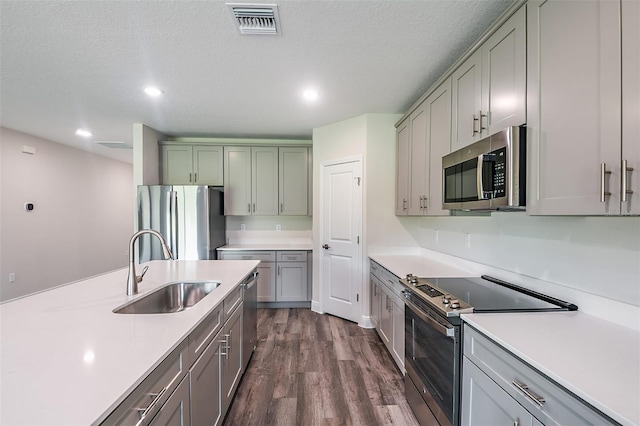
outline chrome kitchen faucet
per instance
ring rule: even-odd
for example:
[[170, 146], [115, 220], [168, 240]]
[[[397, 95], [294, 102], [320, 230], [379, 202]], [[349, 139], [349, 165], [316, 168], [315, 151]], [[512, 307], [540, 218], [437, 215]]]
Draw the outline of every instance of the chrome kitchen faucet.
[[134, 255], [134, 248], [135, 242], [141, 235], [148, 234], [154, 235], [160, 240], [164, 257], [164, 258], [173, 260], [173, 256], [162, 234], [154, 230], [148, 229], [144, 229], [135, 233], [131, 238], [129, 245], [129, 267], [126, 294], [130, 296], [138, 294], [138, 283], [142, 281], [146, 268], [145, 268], [140, 276], [136, 275]]

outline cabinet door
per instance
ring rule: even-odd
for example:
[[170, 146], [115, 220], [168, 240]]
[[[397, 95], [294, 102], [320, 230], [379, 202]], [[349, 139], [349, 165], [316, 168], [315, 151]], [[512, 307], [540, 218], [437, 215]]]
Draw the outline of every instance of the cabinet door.
[[442, 157], [450, 153], [451, 139], [451, 79], [447, 79], [426, 99], [427, 117], [427, 137], [429, 141], [428, 164], [429, 171], [428, 184], [428, 197], [424, 202], [426, 209], [426, 215], [433, 216], [449, 216], [449, 211], [442, 208], [443, 201], [442, 186]]
[[640, 3], [636, 0], [622, 0], [621, 18], [622, 22], [622, 93], [623, 109], [622, 158], [633, 171], [622, 170], [622, 174], [626, 173], [627, 189], [634, 192], [627, 195], [621, 206], [621, 214], [625, 214], [640, 215], [640, 48]]
[[621, 108], [620, 3], [609, 1], [530, 1], [527, 5], [528, 10], [527, 37], [527, 96], [528, 192], [527, 209], [529, 214], [546, 215], [590, 215], [619, 214], [620, 208]]
[[379, 328], [380, 308], [380, 302], [381, 298], [380, 294], [380, 290], [376, 276], [370, 275], [370, 314], [371, 320], [375, 328], [377, 329]]
[[233, 215], [246, 216], [251, 214], [251, 147], [224, 147], [224, 205], [225, 215]]
[[392, 355], [400, 369], [404, 372], [405, 346], [405, 315], [404, 310], [405, 306], [403, 301], [394, 296], [391, 304], [392, 312], [393, 332], [392, 343]]
[[278, 215], [278, 147], [255, 147], [251, 148], [252, 156], [252, 183], [251, 187], [252, 201], [252, 214], [257, 215]]
[[259, 273], [257, 286], [257, 302], [272, 302], [276, 301], [276, 272], [275, 263], [261, 261], [257, 269]]
[[190, 373], [191, 413], [191, 420], [194, 425], [217, 425], [221, 420], [220, 367], [220, 340], [221, 333], [218, 333], [191, 368]]
[[308, 287], [307, 282], [307, 262], [278, 262], [277, 267], [277, 283], [276, 287], [277, 291], [276, 298], [277, 301], [308, 301], [309, 297], [307, 291]]
[[223, 146], [193, 146], [193, 163], [194, 183], [201, 185], [209, 185], [222, 186], [224, 182], [223, 169]]
[[279, 215], [308, 215], [308, 148], [301, 147], [278, 148], [279, 154]]
[[397, 129], [396, 154], [396, 200], [395, 215], [408, 215], [409, 202], [410, 156], [410, 127], [408, 119], [401, 123]]
[[534, 419], [531, 414], [515, 401], [512, 397], [493, 381], [466, 357], [463, 357], [461, 414], [461, 425], [469, 426], [482, 425], [533, 425]]
[[452, 152], [464, 147], [475, 141], [479, 140], [481, 135], [480, 123], [482, 71], [482, 53], [479, 49], [459, 67], [452, 73], [452, 129], [451, 150]]
[[190, 403], [189, 380], [187, 375], [173, 393], [164, 404], [154, 418], [149, 423], [149, 425], [159, 426], [166, 425], [191, 426], [190, 407]]
[[379, 333], [388, 350], [391, 350], [393, 328], [392, 307], [392, 296], [390, 296], [384, 286], [380, 286], [381, 294], [380, 323]]
[[222, 343], [221, 354], [221, 367], [222, 383], [221, 387], [222, 393], [221, 397], [222, 411], [223, 418], [229, 406], [241, 377], [242, 369], [242, 354], [241, 350], [242, 332], [242, 316], [243, 310], [241, 305], [230, 317], [225, 326], [221, 335], [221, 340], [227, 343]]
[[428, 174], [429, 170], [428, 165], [427, 158], [429, 150], [429, 142], [427, 138], [427, 118], [426, 103], [422, 103], [409, 117], [410, 127], [410, 147], [409, 160], [410, 164], [409, 169], [410, 173], [409, 192], [408, 215], [423, 215], [426, 210], [425, 203], [428, 194], [427, 190], [428, 186]]
[[162, 157], [162, 184], [191, 184], [193, 176], [192, 169], [193, 169], [192, 158], [192, 146], [187, 146], [163, 145], [161, 149]]
[[482, 77], [482, 109], [484, 117], [482, 117], [483, 137], [493, 134], [510, 126], [519, 126], [526, 123], [526, 6], [523, 6], [511, 17], [482, 45], [483, 64]]

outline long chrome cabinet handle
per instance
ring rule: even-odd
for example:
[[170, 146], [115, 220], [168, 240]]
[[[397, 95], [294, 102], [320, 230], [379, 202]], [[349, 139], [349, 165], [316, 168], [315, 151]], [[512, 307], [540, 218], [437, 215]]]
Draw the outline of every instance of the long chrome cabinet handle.
[[406, 210], [407, 210], [407, 209], [406, 205], [407, 201], [406, 199], [403, 199], [403, 211]]
[[633, 190], [628, 190], [628, 173], [632, 172], [635, 169], [632, 167], [628, 167], [628, 161], [623, 159], [622, 164], [622, 169], [621, 198], [622, 203], [627, 201], [627, 195], [633, 193]]
[[[476, 122], [478, 122], [479, 124], [480, 118], [476, 117], [475, 113], [473, 116], [473, 122], [472, 131], [473, 129], [472, 137], [481, 132], [478, 130], [476, 130]], [[480, 126], [481, 125], [477, 126], [480, 127]]]
[[543, 406], [545, 402], [545, 398], [541, 396], [537, 395], [530, 391], [528, 385], [519, 382], [515, 380], [511, 383], [522, 392], [530, 399], [540, 407], [544, 407]]
[[167, 389], [167, 387], [164, 387], [160, 392], [156, 393], [149, 393], [148, 395], [152, 396], [153, 398], [149, 405], [145, 408], [135, 408], [136, 411], [138, 411], [139, 417], [140, 420], [144, 419], [147, 415], [155, 406], [162, 397], [165, 392]]
[[600, 202], [603, 203], [605, 202], [605, 197], [611, 195], [611, 193], [607, 191], [605, 191], [605, 175], [611, 174], [611, 171], [607, 170], [606, 169], [606, 163], [601, 163], [600, 168]]
[[248, 203], [248, 212], [251, 213], [251, 203]]

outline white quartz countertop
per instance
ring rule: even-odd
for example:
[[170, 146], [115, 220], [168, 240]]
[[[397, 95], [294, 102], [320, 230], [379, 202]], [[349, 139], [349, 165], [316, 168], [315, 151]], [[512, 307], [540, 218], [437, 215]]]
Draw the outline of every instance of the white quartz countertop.
[[139, 287], [139, 296], [170, 281], [185, 280], [218, 280], [223, 284], [189, 310], [170, 314], [136, 315], [116, 314], [111, 311], [131, 299], [125, 294], [127, 270], [123, 269], [46, 291], [0, 305], [1, 344], [0, 349], [0, 424], [87, 425], [101, 420], [155, 368], [225, 296], [258, 265], [258, 261], [224, 260], [220, 261], [154, 261], [146, 263], [149, 269]]
[[230, 244], [220, 247], [216, 250], [226, 251], [224, 250], [250, 251], [275, 251], [296, 250], [311, 251], [313, 247], [312, 242], [270, 242], [252, 243]]
[[560, 313], [533, 313], [467, 314], [462, 316], [464, 321], [579, 397], [620, 423], [627, 425], [640, 425], [640, 333], [635, 331], [580, 312]]
[[403, 278], [410, 273], [416, 276], [423, 277], [466, 277], [479, 276], [479, 274], [463, 267], [449, 264], [420, 255], [393, 255], [385, 254], [383, 255], [369, 255], [370, 258], [398, 277]]

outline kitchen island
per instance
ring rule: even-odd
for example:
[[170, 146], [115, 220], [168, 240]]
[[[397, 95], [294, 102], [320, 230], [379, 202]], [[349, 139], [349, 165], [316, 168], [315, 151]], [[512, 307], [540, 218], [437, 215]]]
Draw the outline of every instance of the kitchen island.
[[[0, 424], [61, 424], [70, 425], [99, 423], [133, 391], [198, 325], [213, 310], [256, 268], [259, 261], [152, 261], [140, 266], [150, 266], [139, 287], [139, 295], [131, 297], [125, 295], [127, 268], [62, 286], [0, 305], [1, 346], [0, 351]], [[214, 280], [222, 282], [220, 286], [190, 309], [170, 314], [136, 315], [116, 314], [111, 311], [131, 299], [169, 282], [180, 280]]]

